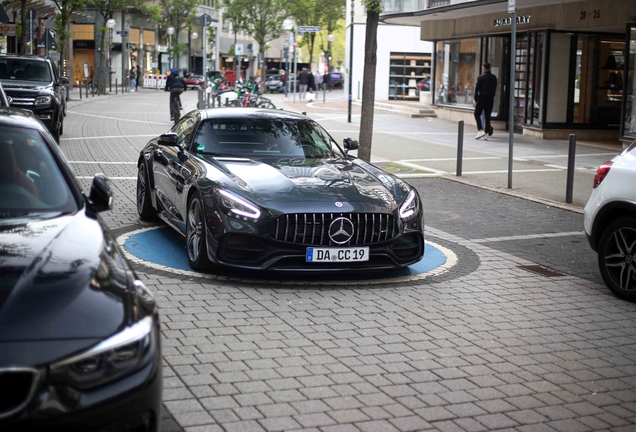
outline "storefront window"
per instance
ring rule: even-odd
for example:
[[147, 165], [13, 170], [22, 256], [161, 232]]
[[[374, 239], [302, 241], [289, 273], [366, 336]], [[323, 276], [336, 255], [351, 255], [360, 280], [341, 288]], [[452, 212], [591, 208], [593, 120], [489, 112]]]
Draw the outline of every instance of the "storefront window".
[[474, 87], [481, 70], [480, 59], [481, 39], [466, 39], [457, 41], [437, 41], [436, 47], [435, 90], [435, 103], [442, 105], [452, 105], [472, 108]]
[[636, 138], [636, 100], [634, 97], [634, 92], [636, 89], [636, 26], [631, 27], [629, 49], [629, 62], [627, 66], [627, 77], [625, 77], [625, 95], [626, 99], [623, 132], [624, 137]]

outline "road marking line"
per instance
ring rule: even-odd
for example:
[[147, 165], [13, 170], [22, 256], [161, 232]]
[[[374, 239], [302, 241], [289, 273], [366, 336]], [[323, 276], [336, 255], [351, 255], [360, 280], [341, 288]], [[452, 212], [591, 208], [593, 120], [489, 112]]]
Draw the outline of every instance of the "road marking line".
[[[564, 171], [561, 169], [557, 169], [553, 168], [551, 169], [529, 169], [523, 170], [513, 169], [513, 173], [523, 173], [544, 172], [551, 172]], [[497, 174], [508, 173], [508, 170], [494, 170], [490, 171], [477, 171], [467, 172], [463, 171], [461, 175], [467, 175], [490, 174]], [[450, 173], [454, 175], [457, 173]]]
[[148, 124], [167, 125], [172, 125], [172, 123], [170, 122], [155, 122], [144, 120], [136, 120], [117, 117], [112, 117], [95, 115], [84, 113], [77, 112], [73, 111], [67, 111], [70, 113], [92, 117], [106, 119], [110, 119], [120, 121], [140, 123]]
[[554, 238], [570, 236], [578, 236], [586, 234], [584, 231], [577, 231], [575, 232], [566, 232], [546, 234], [538, 234], [522, 235], [502, 237], [497, 237], [478, 239], [471, 239], [470, 241], [477, 243], [485, 243], [507, 241], [522, 240], [535, 239]]
[[110, 162], [90, 161], [68, 161], [69, 163], [80, 164], [103, 164], [124, 165], [135, 165], [138, 163], [134, 162]]
[[[456, 156], [451, 158], [440, 158], [418, 159], [411, 159], [401, 160], [398, 162], [417, 162], [440, 161], [455, 161], [457, 160]], [[502, 157], [464, 157], [463, 160], [486, 160], [503, 159]]]
[[[559, 158], [563, 157], [566, 158], [570, 155], [566, 154], [563, 154], [559, 155], [542, 155], [522, 156], [525, 158], [531, 158], [535, 159], [540, 158]], [[615, 156], [619, 153], [616, 152], [614, 153], [603, 153], [581, 154], [576, 154], [576, 157], [584, 157], [605, 156]]]
[[144, 134], [142, 135], [117, 135], [105, 136], [83, 137], [65, 138], [61, 138], [61, 141], [84, 140], [97, 139], [124, 138], [128, 138], [145, 137], [156, 137], [159, 135], [155, 134]]
[[[137, 180], [137, 177], [112, 177], [108, 176], [109, 179], [114, 180]], [[78, 179], [92, 179], [95, 177], [91, 176], [77, 176]]]

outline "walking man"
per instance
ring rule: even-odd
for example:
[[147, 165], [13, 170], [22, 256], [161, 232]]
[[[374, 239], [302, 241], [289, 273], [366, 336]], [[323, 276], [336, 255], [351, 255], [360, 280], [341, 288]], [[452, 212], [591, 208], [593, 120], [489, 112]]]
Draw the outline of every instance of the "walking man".
[[310, 76], [307, 70], [307, 68], [302, 68], [302, 69], [298, 76], [299, 96], [299, 100], [304, 100], [306, 99], [306, 95], [307, 89], [309, 84]]
[[[475, 139], [482, 139], [486, 140], [486, 133], [489, 137], [494, 133], [491, 124], [491, 115], [494, 102], [494, 98], [497, 88], [497, 77], [491, 73], [491, 65], [486, 61], [482, 66], [482, 74], [478, 77], [475, 89], [473, 107], [475, 108], [474, 115], [477, 124], [478, 132]], [[485, 116], [485, 128], [483, 127], [481, 119], [482, 111]]]

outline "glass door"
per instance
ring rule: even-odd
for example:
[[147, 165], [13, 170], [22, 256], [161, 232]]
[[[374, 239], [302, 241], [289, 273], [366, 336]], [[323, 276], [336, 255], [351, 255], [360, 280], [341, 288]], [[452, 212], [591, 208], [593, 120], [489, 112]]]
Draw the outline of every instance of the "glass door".
[[623, 131], [622, 136], [627, 138], [636, 139], [636, 99], [634, 95], [636, 88], [636, 24], [632, 24], [628, 29], [627, 35], [628, 37], [628, 61], [625, 66], [624, 72], [625, 90], [624, 113], [623, 125], [622, 129]]
[[515, 59], [515, 72], [514, 95], [514, 126], [515, 132], [522, 133], [522, 127], [525, 123], [528, 80], [528, 61], [529, 41], [528, 34], [517, 34], [516, 40]]

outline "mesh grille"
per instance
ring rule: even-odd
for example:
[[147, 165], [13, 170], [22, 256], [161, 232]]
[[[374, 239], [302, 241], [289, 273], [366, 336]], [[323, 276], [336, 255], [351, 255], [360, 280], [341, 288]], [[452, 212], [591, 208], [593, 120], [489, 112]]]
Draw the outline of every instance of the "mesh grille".
[[4, 371], [0, 370], [0, 397], [0, 418], [4, 418], [13, 414], [24, 407], [28, 402], [35, 379], [35, 375], [33, 371], [15, 370]]
[[271, 235], [275, 240], [298, 244], [318, 246], [331, 246], [337, 244], [330, 240], [328, 233], [331, 223], [336, 219], [342, 217], [349, 219], [352, 223], [354, 228], [352, 238], [346, 243], [337, 246], [350, 246], [371, 244], [394, 239], [399, 233], [398, 225], [394, 217], [388, 214], [366, 213], [353, 213], [349, 214], [335, 213], [301, 213], [281, 216], [276, 220], [275, 230]]

